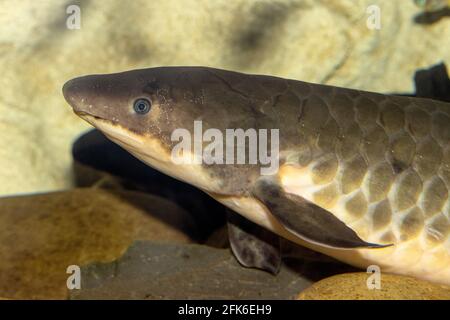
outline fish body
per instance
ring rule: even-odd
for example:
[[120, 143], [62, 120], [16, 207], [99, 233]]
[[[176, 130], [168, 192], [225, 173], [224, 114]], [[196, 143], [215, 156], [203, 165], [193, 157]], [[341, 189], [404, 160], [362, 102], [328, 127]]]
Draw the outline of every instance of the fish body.
[[[105, 75], [95, 75], [77, 78], [66, 83], [62, 91], [76, 113], [103, 132], [109, 138], [152, 167], [201, 189], [223, 204], [260, 226], [290, 240], [358, 267], [379, 266], [382, 271], [409, 275], [436, 282], [450, 284], [450, 104], [429, 99], [394, 96], [259, 75], [253, 75], [202, 67], [162, 67]], [[180, 127], [194, 133], [194, 121], [202, 121], [203, 130], [214, 129], [224, 132], [229, 128], [279, 130], [278, 170], [270, 175], [261, 175], [262, 163], [238, 164], [174, 163], [172, 151], [180, 141], [173, 141], [173, 132]], [[151, 110], [143, 116], [132, 108], [139, 98], [151, 102]]]

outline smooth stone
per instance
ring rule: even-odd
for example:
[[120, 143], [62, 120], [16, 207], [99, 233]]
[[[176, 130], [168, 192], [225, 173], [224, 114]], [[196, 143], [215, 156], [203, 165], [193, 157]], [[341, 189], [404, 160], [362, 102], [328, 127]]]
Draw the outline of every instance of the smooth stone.
[[92, 262], [108, 262], [119, 258], [134, 240], [140, 239], [174, 243], [191, 243], [196, 231], [192, 219], [187, 212], [170, 202], [158, 197], [137, 192], [117, 191], [98, 189], [74, 189], [76, 190], [17, 197], [0, 198], [0, 296], [7, 298], [22, 299], [66, 299], [68, 293], [66, 285], [67, 276], [66, 270], [69, 265], [82, 265]]
[[111, 263], [102, 264], [98, 263], [82, 267], [81, 272], [82, 285], [81, 290], [71, 290], [71, 299], [293, 299], [299, 291], [311, 285], [314, 281], [335, 273], [333, 264], [310, 263], [296, 264], [292, 266], [288, 263], [284, 263], [278, 276], [259, 270], [242, 267], [232, 255], [229, 249], [221, 249], [195, 244], [164, 244], [147, 241], [136, 241], [121, 258]]
[[205, 244], [211, 247], [224, 249], [225, 248], [229, 248], [228, 228], [227, 225], [225, 225], [221, 227], [214, 230], [207, 239], [206, 238]]
[[336, 275], [322, 280], [313, 284], [313, 285], [300, 293], [298, 297], [299, 300], [450, 300], [450, 287], [421, 280], [410, 277], [391, 274], [381, 274], [381, 288], [368, 290], [367, 281], [371, 274], [359, 272], [357, 273], [348, 273]]

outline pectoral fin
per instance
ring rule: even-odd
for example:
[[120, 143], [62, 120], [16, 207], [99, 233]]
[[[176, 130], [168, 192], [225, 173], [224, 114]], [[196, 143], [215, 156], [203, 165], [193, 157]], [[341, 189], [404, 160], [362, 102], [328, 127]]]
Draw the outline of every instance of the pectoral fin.
[[375, 248], [386, 247], [386, 245], [380, 245], [366, 242], [360, 238], [353, 230], [331, 213], [299, 196], [285, 193], [276, 181], [265, 179], [260, 179], [255, 186], [253, 190], [253, 195], [262, 202], [286, 229], [304, 240], [328, 247], [348, 249], [355, 248]]
[[230, 245], [234, 255], [241, 264], [246, 267], [256, 268], [264, 270], [274, 274], [279, 272], [281, 264], [281, 255], [279, 237], [273, 233], [255, 224], [235, 213], [227, 209], [228, 213], [228, 230]]

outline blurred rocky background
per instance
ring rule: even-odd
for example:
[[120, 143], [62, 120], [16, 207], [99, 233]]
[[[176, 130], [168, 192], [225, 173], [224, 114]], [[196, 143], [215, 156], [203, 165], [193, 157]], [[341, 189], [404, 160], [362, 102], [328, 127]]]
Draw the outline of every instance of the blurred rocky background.
[[[365, 285], [366, 273], [342, 273], [356, 270], [307, 250], [301, 251], [286, 260], [279, 277], [240, 267], [229, 252], [224, 227], [224, 208], [194, 188], [177, 182], [143, 165], [93, 131], [86, 133], [90, 127], [72, 113], [61, 94], [62, 85], [69, 79], [83, 74], [104, 73], [165, 65], [202, 65], [252, 73], [268, 74], [295, 79], [381, 92], [415, 93], [413, 77], [415, 71], [442, 62], [450, 66], [450, 16], [448, 7], [440, 6], [426, 12], [411, 1], [371, 0], [213, 0], [103, 0], [67, 1], [53, 0], [31, 1], [0, 0], [0, 235], [0, 298], [76, 299], [95, 298], [301, 298], [364, 298], [368, 299], [435, 298], [449, 299], [447, 288], [408, 278], [389, 276], [382, 291], [368, 291]], [[82, 266], [83, 278], [82, 291], [68, 292], [66, 267], [73, 264]], [[81, 9], [81, 29], [69, 30], [66, 25], [68, 6], [74, 4]], [[373, 5], [380, 9], [380, 29], [369, 28]]]

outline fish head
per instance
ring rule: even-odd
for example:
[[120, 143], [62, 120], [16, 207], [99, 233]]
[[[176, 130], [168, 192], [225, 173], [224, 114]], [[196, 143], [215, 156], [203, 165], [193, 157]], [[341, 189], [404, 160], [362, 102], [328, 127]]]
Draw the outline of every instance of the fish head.
[[[231, 177], [242, 180], [239, 185], [244, 189], [248, 176], [242, 172], [254, 172], [257, 168], [227, 165], [207, 165], [190, 161], [173, 161], [173, 149], [180, 141], [180, 137], [174, 139], [174, 132], [180, 128], [194, 135], [195, 121], [201, 121], [202, 131], [213, 128], [225, 133], [226, 128], [255, 128], [255, 117], [245, 94], [231, 90], [227, 78], [233, 77], [233, 73], [227, 74], [218, 74], [205, 68], [187, 67], [161, 67], [111, 74], [82, 76], [68, 81], [63, 88], [63, 95], [76, 114], [104, 133], [107, 137], [149, 165], [171, 176], [187, 182], [210, 192], [225, 192], [229, 189], [233, 189], [236, 185]], [[177, 157], [185, 159], [194, 159], [194, 138], [192, 138], [192, 148]]]

